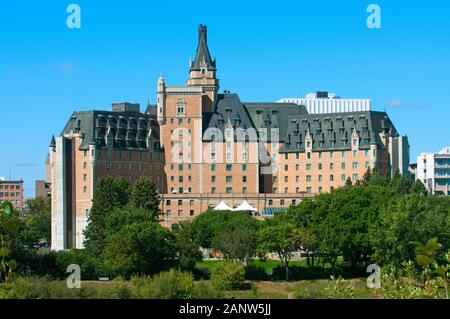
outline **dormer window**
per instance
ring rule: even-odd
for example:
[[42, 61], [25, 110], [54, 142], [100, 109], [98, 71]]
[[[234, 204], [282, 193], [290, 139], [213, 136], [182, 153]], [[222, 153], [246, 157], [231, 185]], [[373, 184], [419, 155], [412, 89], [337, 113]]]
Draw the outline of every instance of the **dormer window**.
[[201, 74], [204, 75], [206, 72], [206, 68], [202, 68], [201, 70]]

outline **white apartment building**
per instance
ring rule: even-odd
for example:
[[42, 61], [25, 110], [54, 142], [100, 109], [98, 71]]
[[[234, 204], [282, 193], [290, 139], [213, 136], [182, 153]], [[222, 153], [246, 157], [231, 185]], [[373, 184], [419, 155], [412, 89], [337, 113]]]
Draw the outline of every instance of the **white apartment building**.
[[371, 99], [342, 99], [334, 93], [324, 92], [316, 92], [314, 93], [310, 93], [305, 96], [305, 98], [285, 98], [281, 99], [276, 103], [293, 103], [305, 106], [309, 114], [339, 113], [348, 112], [370, 111], [371, 107]]
[[450, 147], [446, 147], [437, 153], [422, 153], [417, 158], [416, 180], [421, 180], [426, 187], [429, 193], [434, 194], [450, 196]]

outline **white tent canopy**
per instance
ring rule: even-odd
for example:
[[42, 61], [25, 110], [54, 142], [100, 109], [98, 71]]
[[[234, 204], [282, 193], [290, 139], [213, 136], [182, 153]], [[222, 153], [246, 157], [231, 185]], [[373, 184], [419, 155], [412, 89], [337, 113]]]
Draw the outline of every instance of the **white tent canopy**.
[[222, 201], [212, 210], [217, 211], [232, 211], [233, 209], [227, 205], [224, 201]]
[[253, 207], [252, 207], [245, 199], [243, 203], [233, 210], [236, 211], [250, 211], [255, 212], [258, 210]]

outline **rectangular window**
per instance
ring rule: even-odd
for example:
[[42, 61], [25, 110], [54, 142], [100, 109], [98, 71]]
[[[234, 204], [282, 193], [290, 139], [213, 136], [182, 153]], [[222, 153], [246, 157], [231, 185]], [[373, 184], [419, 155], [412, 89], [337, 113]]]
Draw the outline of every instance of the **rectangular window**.
[[334, 181], [334, 175], [330, 175], [330, 181]]
[[345, 182], [346, 180], [346, 176], [347, 175], [343, 174], [341, 176], [341, 181]]
[[342, 162], [344, 163], [341, 163], [341, 169], [346, 169], [346, 163]]
[[357, 169], [358, 167], [358, 162], [353, 162], [352, 165], [353, 169]]
[[247, 164], [243, 164], [242, 169], [244, 172], [247, 171]]
[[247, 187], [243, 187], [243, 189], [242, 193], [245, 194], [247, 193]]
[[284, 182], [286, 182], [287, 184], [288, 180], [288, 176], [285, 176], [284, 178]]
[[353, 174], [352, 179], [355, 183], [358, 179], [358, 174]]
[[357, 152], [355, 149], [353, 152], [353, 157], [357, 157]]
[[227, 183], [231, 183], [232, 181], [232, 176], [226, 176], [226, 181]]
[[179, 164], [178, 167], [179, 171], [183, 171], [183, 164]]
[[322, 152], [319, 152], [318, 154], [318, 158], [321, 159], [322, 157]]
[[346, 151], [342, 151], [341, 153], [341, 157], [344, 158], [346, 157]]
[[298, 183], [300, 180], [300, 176], [296, 176], [296, 182]]
[[216, 171], [216, 164], [211, 164], [211, 171]]
[[369, 155], [369, 150], [365, 150], [365, 156], [368, 157]]
[[227, 195], [228, 194], [232, 194], [232, 187], [227, 187], [226, 190]]
[[183, 176], [179, 176], [179, 182], [182, 183], [183, 181]]
[[318, 175], [318, 181], [321, 182], [322, 180], [322, 175]]
[[296, 171], [299, 171], [300, 165], [298, 164], [296, 164]]
[[319, 186], [318, 191], [320, 193], [322, 193], [322, 188], [323, 187]]
[[211, 193], [214, 194], [216, 194], [216, 188], [214, 187], [211, 188]]
[[216, 176], [211, 176], [211, 182], [214, 182], [212, 183], [216, 182]]
[[287, 171], [288, 171], [288, 165], [285, 165], [284, 170]]
[[232, 171], [232, 164], [226, 164], [226, 171]]
[[306, 169], [307, 171], [311, 170], [311, 164], [306, 164]]
[[306, 191], [307, 193], [311, 193], [312, 192], [312, 188], [311, 187], [307, 187]]
[[306, 181], [309, 182], [313, 181], [312, 180], [312, 176], [311, 175], [307, 175], [306, 177]]
[[322, 170], [322, 163], [319, 163], [318, 165], [318, 169], [321, 170]]
[[334, 168], [334, 163], [330, 163], [330, 170], [333, 170]]
[[242, 180], [245, 184], [247, 181], [247, 176], [243, 176], [242, 179]]

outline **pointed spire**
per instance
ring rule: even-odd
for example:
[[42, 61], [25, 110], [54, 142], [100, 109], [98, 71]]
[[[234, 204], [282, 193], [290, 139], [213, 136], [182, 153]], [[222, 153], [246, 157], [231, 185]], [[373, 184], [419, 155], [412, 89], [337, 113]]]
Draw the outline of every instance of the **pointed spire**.
[[191, 70], [200, 70], [200, 66], [206, 66], [210, 70], [216, 70], [216, 61], [212, 60], [207, 44], [207, 26], [200, 24], [199, 27], [198, 39], [198, 43], [195, 60], [192, 62], [191, 60], [190, 66]]
[[56, 142], [55, 137], [56, 136], [52, 135], [51, 142], [49, 146], [49, 147], [53, 148], [56, 147]]

